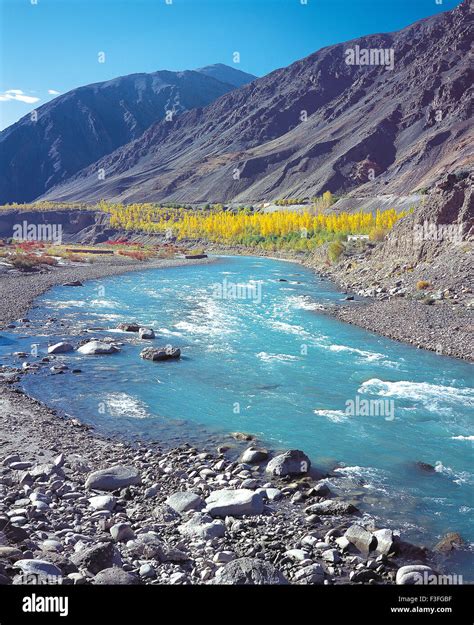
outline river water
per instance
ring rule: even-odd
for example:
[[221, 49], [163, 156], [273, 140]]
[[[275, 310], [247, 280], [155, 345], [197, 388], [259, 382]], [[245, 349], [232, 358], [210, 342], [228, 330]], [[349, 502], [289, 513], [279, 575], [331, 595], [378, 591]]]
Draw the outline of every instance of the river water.
[[[3, 335], [1, 349], [4, 359], [15, 350], [29, 351], [33, 334], [43, 356], [49, 342], [65, 338], [85, 327], [106, 328], [105, 335], [123, 339], [124, 335], [113, 330], [118, 322], [135, 320], [156, 330], [157, 338], [153, 344], [170, 344], [182, 348], [182, 360], [157, 364], [138, 358], [144, 342], [128, 341], [117, 355], [91, 357], [73, 353], [59, 357], [72, 368], [81, 368], [81, 375], [49, 375], [49, 371], [23, 377], [23, 386], [30, 394], [109, 433], [145, 436], [173, 443], [178, 440], [205, 441], [233, 431], [251, 432], [272, 450], [299, 448], [309, 455], [314, 466], [337, 477], [330, 479], [336, 489], [349, 489], [360, 510], [400, 530], [403, 537], [431, 546], [446, 531], [457, 531], [469, 542], [473, 542], [473, 461], [474, 408], [473, 365], [407, 346], [340, 322], [320, 312], [317, 306], [341, 300], [344, 296], [331, 285], [295, 263], [252, 257], [222, 257], [208, 265], [143, 271], [86, 283], [83, 288], [57, 287], [40, 298], [31, 313], [32, 329]], [[66, 321], [66, 327], [44, 323], [50, 316]], [[434, 473], [421, 470], [415, 463], [425, 462], [435, 467]]]

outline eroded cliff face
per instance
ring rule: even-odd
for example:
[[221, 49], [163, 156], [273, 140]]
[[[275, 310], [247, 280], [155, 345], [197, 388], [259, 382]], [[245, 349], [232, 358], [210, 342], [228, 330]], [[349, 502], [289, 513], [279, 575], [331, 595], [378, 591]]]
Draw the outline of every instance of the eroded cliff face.
[[[12, 238], [29, 240], [34, 240], [39, 237], [54, 243], [97, 243], [106, 241], [116, 233], [115, 229], [110, 228], [108, 214], [93, 210], [75, 210], [71, 209], [57, 210], [25, 210], [11, 209], [0, 211], [0, 238], [5, 240]], [[60, 234], [60, 240], [56, 240]]]
[[[320, 267], [340, 283], [352, 290], [383, 299], [398, 297], [411, 297], [431, 303], [435, 301], [445, 303], [468, 305], [474, 298], [474, 264], [473, 260], [474, 236], [474, 175], [465, 173], [459, 176], [448, 174], [424, 198], [423, 202], [410, 214], [398, 222], [382, 242], [376, 243], [347, 245], [346, 250], [337, 263], [327, 267], [324, 248], [315, 253], [314, 265]], [[421, 287], [420, 282], [428, 283]]]

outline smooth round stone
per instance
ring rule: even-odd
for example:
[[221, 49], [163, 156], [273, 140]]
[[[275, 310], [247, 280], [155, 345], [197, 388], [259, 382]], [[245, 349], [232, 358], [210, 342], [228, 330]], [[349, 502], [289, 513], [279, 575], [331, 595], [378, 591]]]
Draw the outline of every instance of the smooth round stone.
[[30, 502], [29, 498], [23, 498], [25, 499], [20, 499], [16, 501], [15, 502], [15, 507], [18, 508], [24, 508], [27, 506], [31, 505], [31, 500]]
[[22, 526], [28, 523], [28, 519], [27, 519], [24, 517], [19, 516], [15, 516], [10, 518], [10, 522], [14, 525]]
[[46, 503], [43, 501], [40, 500], [32, 502], [33, 507], [37, 510], [39, 511], [43, 511], [48, 510], [50, 506]]
[[51, 501], [51, 497], [43, 493], [39, 492], [34, 492], [29, 495], [30, 502], [41, 501], [48, 503]]
[[18, 470], [20, 471], [28, 469], [32, 467], [34, 463], [24, 461], [22, 462], [14, 462], [9, 465], [9, 468], [13, 470]]
[[49, 540], [46, 540], [42, 543], [41, 548], [44, 551], [50, 551], [59, 552], [63, 550], [63, 546], [59, 541], [51, 539], [47, 539]]
[[144, 564], [140, 566], [139, 573], [140, 577], [149, 578], [153, 578], [156, 576], [156, 572], [154, 568], [151, 564]]
[[27, 514], [27, 509], [25, 508], [16, 508], [7, 512], [8, 517], [26, 516]]
[[100, 496], [95, 496], [89, 499], [90, 506], [96, 510], [99, 511], [105, 510], [108, 511], [112, 511], [116, 504], [116, 498], [111, 495], [98, 495]]

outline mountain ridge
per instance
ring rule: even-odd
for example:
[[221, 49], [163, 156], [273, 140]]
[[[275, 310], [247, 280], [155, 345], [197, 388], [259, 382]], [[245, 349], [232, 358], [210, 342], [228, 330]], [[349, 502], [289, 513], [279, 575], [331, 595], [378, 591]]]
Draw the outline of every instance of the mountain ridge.
[[[447, 171], [468, 165], [471, 161], [469, 120], [472, 115], [472, 71], [469, 66], [468, 54], [472, 39], [469, 34], [469, 23], [472, 18], [470, 3], [465, 0], [457, 8], [416, 22], [395, 33], [369, 35], [327, 47], [220, 97], [205, 108], [196, 108], [182, 115], [171, 124], [155, 123], [137, 139], [84, 170], [64, 185], [45, 195], [46, 199], [71, 199], [94, 200], [104, 198], [116, 201], [260, 201], [281, 196], [305, 197], [315, 195], [325, 190], [346, 194], [357, 189], [359, 193], [406, 193], [431, 184]], [[363, 48], [395, 50], [395, 69], [391, 71], [382, 66], [350, 66], [345, 62], [344, 51], [357, 44]], [[99, 166], [106, 171], [106, 179], [97, 185], [93, 176]], [[438, 122], [434, 116], [437, 109], [442, 110], [442, 120]], [[301, 111], [306, 111], [307, 121], [300, 123]], [[373, 181], [368, 176], [372, 169], [375, 175]]]
[[220, 81], [210, 74], [216, 71], [209, 68], [176, 72], [161, 70], [151, 73], [135, 73], [79, 87], [57, 97], [37, 109], [38, 121], [33, 121], [30, 113], [0, 133], [0, 202], [29, 201], [44, 193], [51, 185], [59, 183], [112, 151], [138, 137], [153, 123], [164, 117], [168, 109], [177, 115], [195, 106], [202, 106], [254, 77], [233, 68], [227, 68], [226, 74], [227, 80], [234, 80], [234, 84]]

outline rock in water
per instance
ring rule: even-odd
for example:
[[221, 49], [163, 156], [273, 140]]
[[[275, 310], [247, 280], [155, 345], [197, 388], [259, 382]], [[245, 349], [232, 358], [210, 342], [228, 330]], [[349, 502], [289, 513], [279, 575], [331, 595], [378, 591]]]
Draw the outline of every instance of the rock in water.
[[140, 328], [139, 331], [139, 338], [142, 339], [154, 339], [155, 337], [155, 333], [153, 329], [149, 328]]
[[434, 550], [442, 553], [446, 553], [454, 549], [458, 548], [462, 548], [466, 544], [460, 534], [456, 532], [450, 532], [443, 536], [441, 540], [435, 545]]
[[183, 513], [192, 510], [199, 510], [204, 506], [204, 502], [200, 496], [188, 491], [174, 493], [166, 499], [165, 504], [167, 505], [175, 511], [179, 513]]
[[48, 354], [64, 353], [72, 351], [74, 349], [72, 344], [67, 342], [60, 342], [48, 347]]
[[234, 432], [229, 436], [232, 436], [235, 440], [244, 441], [250, 441], [255, 439], [255, 436], [251, 434], [242, 432]]
[[90, 474], [86, 480], [85, 487], [90, 489], [110, 491], [124, 488], [128, 486], [139, 484], [141, 480], [138, 470], [130, 466], [117, 465], [112, 467], [96, 471]]
[[164, 361], [172, 359], [179, 359], [181, 355], [181, 351], [179, 348], [175, 348], [171, 346], [165, 346], [156, 348], [148, 347], [141, 351], [140, 357], [147, 360], [156, 361]]
[[287, 580], [279, 570], [271, 563], [258, 559], [244, 557], [232, 561], [217, 570], [214, 583], [226, 585], [281, 585], [288, 584]]
[[426, 473], [435, 473], [435, 467], [432, 465], [424, 462], [418, 461], [414, 465], [421, 471], [422, 471]]
[[140, 328], [140, 327], [137, 323], [131, 322], [133, 323], [120, 323], [117, 327], [117, 329], [127, 332], [139, 332]]
[[262, 496], [258, 493], [247, 489], [239, 489], [235, 490], [223, 489], [212, 492], [206, 500], [206, 510], [211, 516], [216, 517], [251, 515], [257, 515], [263, 512], [264, 505]]
[[112, 354], [120, 351], [118, 347], [112, 344], [106, 343], [99, 341], [90, 341], [78, 348], [78, 352], [84, 355]]
[[268, 464], [266, 468], [266, 472], [272, 475], [282, 477], [288, 475], [298, 475], [308, 473], [311, 463], [307, 455], [303, 452], [299, 450], [290, 450], [273, 458]]
[[140, 584], [139, 578], [135, 575], [117, 567], [111, 567], [98, 572], [95, 576], [92, 583], [96, 585], [135, 585]]

